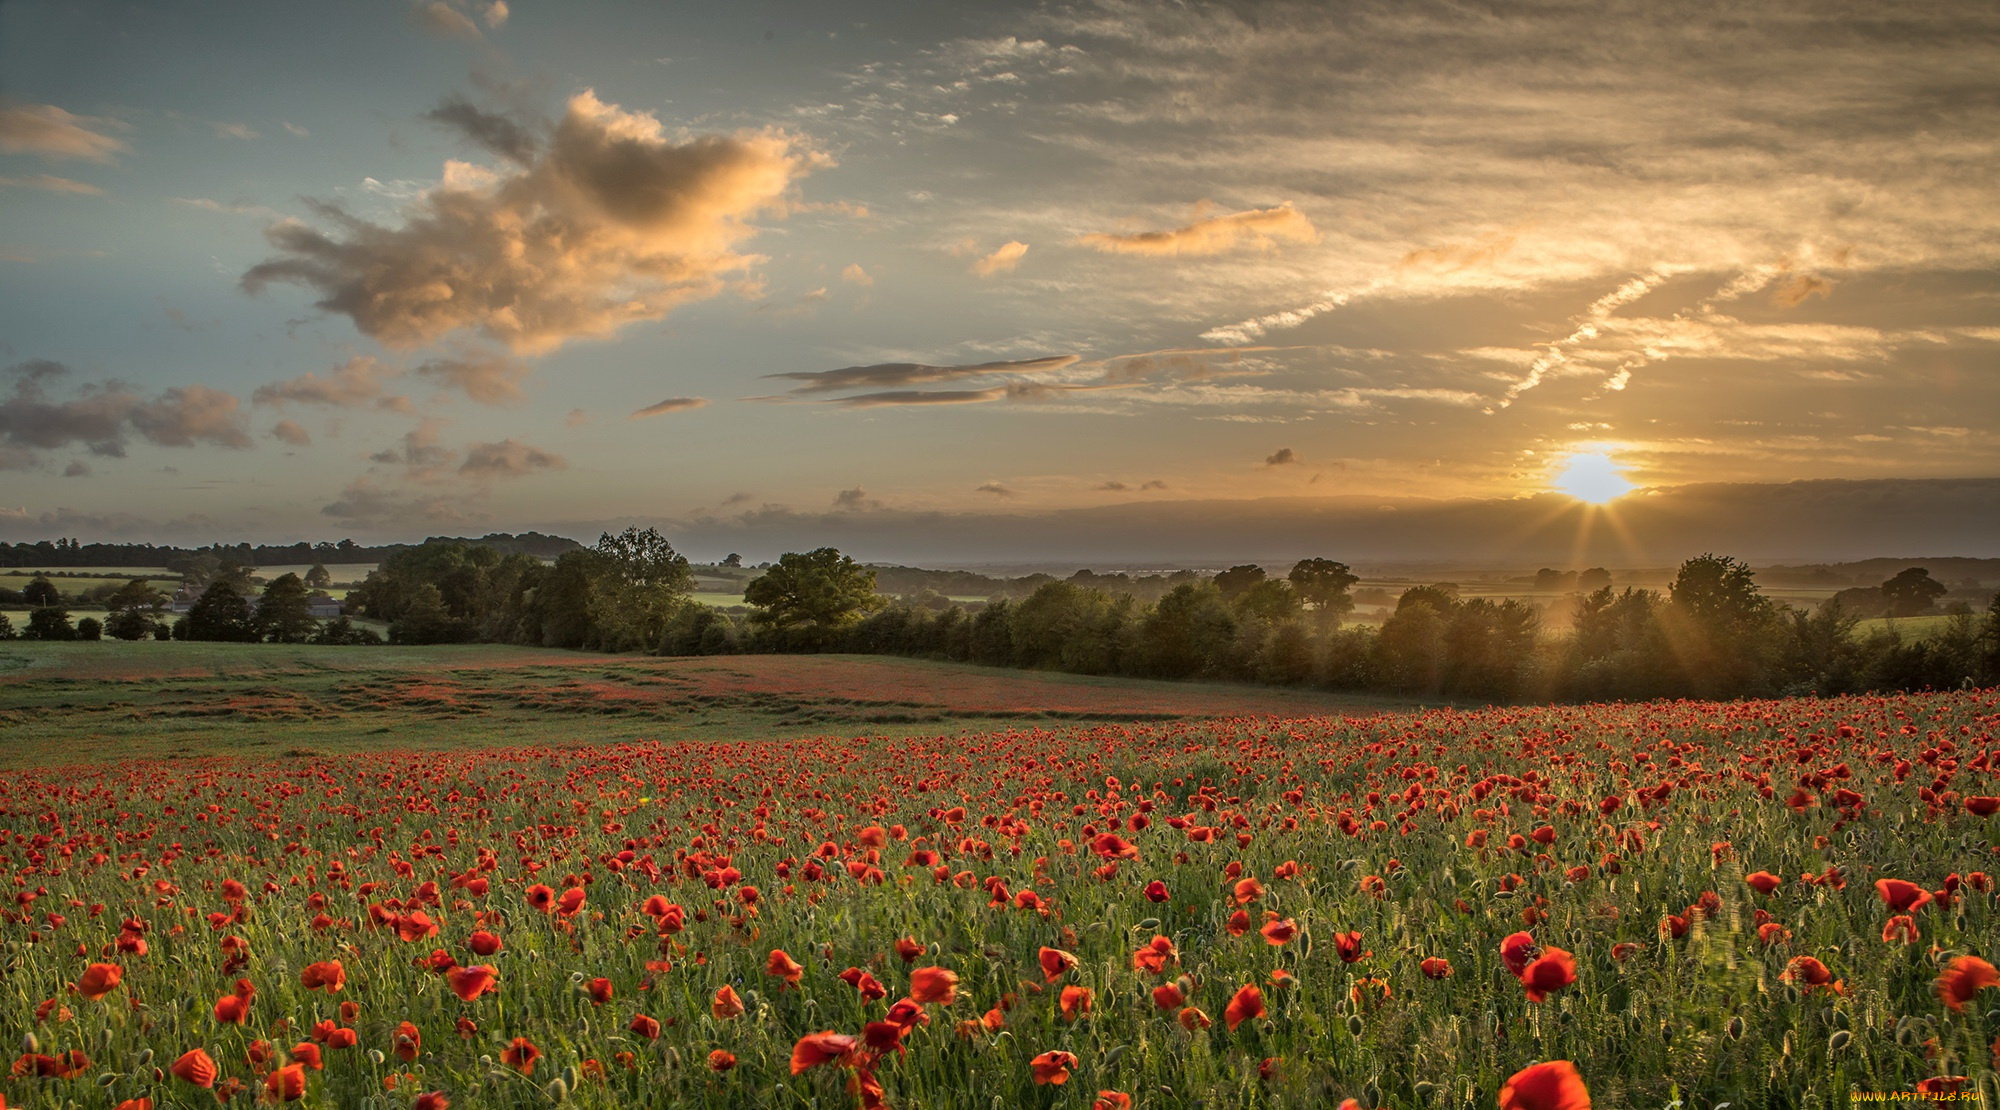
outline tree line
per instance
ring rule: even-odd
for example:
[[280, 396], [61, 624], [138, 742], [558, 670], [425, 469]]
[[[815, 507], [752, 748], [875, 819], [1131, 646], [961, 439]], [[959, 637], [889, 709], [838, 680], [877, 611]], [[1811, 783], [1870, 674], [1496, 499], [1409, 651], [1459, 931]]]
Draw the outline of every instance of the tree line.
[[[1450, 583], [1405, 589], [1380, 628], [1348, 624], [1357, 578], [1343, 562], [1302, 559], [1281, 578], [1248, 564], [1214, 574], [1042, 576], [1032, 590], [969, 605], [949, 601], [927, 580], [913, 597], [885, 597], [877, 572], [830, 547], [784, 555], [744, 587], [745, 612], [728, 612], [693, 602], [694, 569], [655, 529], [628, 529], [547, 560], [481, 543], [438, 539], [393, 553], [346, 598], [350, 613], [388, 623], [390, 643], [499, 642], [558, 648], [679, 655], [838, 652], [899, 655], [1096, 675], [1240, 681], [1482, 701], [1644, 699], [1934, 689], [2000, 682], [2000, 595], [1980, 614], [1960, 612], [1932, 637], [1857, 636], [1860, 617], [1837, 597], [1807, 612], [1765, 597], [1746, 563], [1707, 554], [1682, 563], [1667, 590], [1615, 589], [1587, 571], [1571, 628], [1551, 635], [1538, 609], [1521, 601], [1463, 597]], [[322, 624], [302, 610], [312, 587], [292, 573], [270, 582], [253, 608], [245, 572], [218, 573], [189, 613], [171, 626], [148, 618], [143, 583], [129, 584], [129, 604], [112, 606], [105, 633], [189, 638], [363, 643], [374, 634], [343, 619]], [[1876, 587], [1891, 613], [1923, 612], [1944, 592], [1915, 567]]]

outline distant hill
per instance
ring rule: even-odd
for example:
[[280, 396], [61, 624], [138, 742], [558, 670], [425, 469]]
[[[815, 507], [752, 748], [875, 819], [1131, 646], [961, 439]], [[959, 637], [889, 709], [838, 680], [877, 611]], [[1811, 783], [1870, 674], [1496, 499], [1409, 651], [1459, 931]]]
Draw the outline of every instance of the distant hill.
[[[374, 564], [417, 544], [360, 545], [347, 538], [339, 542], [299, 543], [286, 545], [216, 544], [193, 548], [135, 543], [81, 543], [71, 538], [29, 543], [0, 543], [0, 567], [163, 567], [177, 572], [192, 564], [212, 558], [251, 567], [314, 564]], [[529, 531], [519, 534], [491, 533], [481, 537], [433, 537], [425, 542], [457, 542], [492, 547], [502, 551], [551, 559], [585, 546], [572, 539]]]

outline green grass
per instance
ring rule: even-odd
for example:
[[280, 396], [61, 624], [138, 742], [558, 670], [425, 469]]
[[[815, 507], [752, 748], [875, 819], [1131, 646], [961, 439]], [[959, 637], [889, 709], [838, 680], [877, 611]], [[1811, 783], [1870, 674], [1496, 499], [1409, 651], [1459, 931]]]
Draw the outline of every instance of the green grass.
[[1861, 639], [1867, 639], [1879, 634], [1891, 633], [1907, 641], [1927, 640], [1940, 635], [1948, 629], [1953, 618], [1949, 615], [1933, 614], [1916, 616], [1892, 618], [1873, 618], [1861, 620], [1855, 627], [1854, 636]]

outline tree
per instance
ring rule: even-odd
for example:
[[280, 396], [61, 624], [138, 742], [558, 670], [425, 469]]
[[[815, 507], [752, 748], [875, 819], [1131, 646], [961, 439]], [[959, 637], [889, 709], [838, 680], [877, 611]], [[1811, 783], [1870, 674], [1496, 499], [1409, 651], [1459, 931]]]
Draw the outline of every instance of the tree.
[[105, 621], [104, 630], [115, 638], [128, 641], [143, 640], [154, 634], [159, 622], [153, 610], [136, 607], [111, 610]]
[[168, 600], [162, 592], [152, 587], [147, 579], [135, 579], [125, 583], [105, 599], [106, 608], [114, 612], [126, 609], [159, 610]]
[[248, 605], [227, 576], [218, 576], [217, 580], [207, 587], [186, 615], [185, 639], [194, 641], [249, 642], [256, 638]]
[[853, 621], [865, 612], [882, 607], [887, 601], [875, 593], [875, 572], [828, 546], [805, 553], [785, 553], [765, 574], [749, 583], [744, 592], [745, 601], [754, 608], [750, 619], [756, 624], [785, 628], [803, 625], [831, 628]]
[[1727, 697], [1766, 689], [1783, 645], [1776, 605], [1760, 593], [1749, 565], [1733, 558], [1705, 554], [1682, 564], [1670, 589], [1670, 603], [1658, 614], [1671, 651], [1692, 687], [1691, 692], [1700, 697]]
[[69, 613], [60, 607], [41, 607], [32, 611], [23, 638], [35, 640], [56, 641], [67, 641], [76, 639], [76, 629], [71, 625]]
[[104, 630], [117, 639], [130, 641], [141, 640], [152, 634], [158, 624], [159, 613], [168, 599], [145, 579], [135, 579], [122, 584], [105, 601], [109, 614], [104, 625]]
[[689, 564], [655, 528], [642, 529], [629, 528], [619, 535], [602, 534], [594, 550], [599, 557], [590, 598], [590, 619], [603, 646], [611, 650], [657, 650], [669, 624], [684, 605], [694, 583]]
[[1353, 610], [1354, 603], [1348, 591], [1360, 580], [1346, 564], [1322, 558], [1303, 559], [1294, 565], [1287, 577], [1300, 599], [1320, 614], [1322, 620], [1338, 620]]
[[1881, 592], [1888, 605], [1888, 615], [1892, 617], [1911, 616], [1930, 611], [1938, 599], [1949, 591], [1945, 585], [1932, 579], [1927, 569], [1914, 567], [1903, 570], [1881, 584]]
[[304, 585], [310, 589], [321, 590], [328, 588], [332, 581], [330, 573], [323, 563], [315, 563], [306, 573], [303, 579]]
[[303, 643], [309, 640], [318, 627], [319, 621], [312, 615], [310, 597], [305, 583], [297, 574], [289, 572], [278, 577], [266, 586], [260, 598], [253, 622], [256, 633], [265, 640], [276, 643]]
[[732, 552], [726, 555], [720, 565], [723, 567], [735, 569], [742, 567], [742, 558], [740, 554]]
[[1261, 566], [1247, 564], [1234, 566], [1217, 574], [1214, 579], [1214, 583], [1225, 600], [1234, 600], [1268, 577]]
[[50, 607], [59, 606], [62, 600], [60, 591], [46, 575], [37, 574], [22, 590], [23, 598], [26, 604], [36, 607]]
[[1602, 567], [1594, 567], [1586, 570], [1578, 577], [1577, 587], [1580, 591], [1588, 593], [1611, 585], [1613, 580], [1609, 571]]
[[1409, 607], [1419, 604], [1426, 605], [1441, 617], [1448, 617], [1458, 604], [1458, 585], [1450, 583], [1439, 583], [1409, 588], [1399, 597], [1395, 612], [1400, 613]]
[[392, 622], [389, 637], [391, 644], [426, 644], [460, 642], [463, 637], [463, 626], [453, 619], [445, 604], [442, 593], [435, 584], [426, 582], [419, 585], [411, 592], [399, 618]]
[[4, 613], [0, 613], [0, 641], [7, 641], [15, 639], [17, 635], [11, 621]]
[[87, 617], [81, 619], [76, 623], [75, 632], [76, 639], [83, 641], [102, 641], [103, 625], [97, 618]]

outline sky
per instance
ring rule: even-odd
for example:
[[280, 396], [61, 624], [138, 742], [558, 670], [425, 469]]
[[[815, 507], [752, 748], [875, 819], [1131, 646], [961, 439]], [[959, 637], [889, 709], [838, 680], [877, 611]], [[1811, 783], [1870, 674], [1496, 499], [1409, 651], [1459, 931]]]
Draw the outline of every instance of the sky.
[[[1382, 547], [1366, 522], [1388, 512], [1510, 522], [1413, 536], [1399, 552], [1438, 555], [1590, 516], [1562, 489], [1576, 459], [1626, 495], [1600, 510], [1635, 560], [1709, 542], [1796, 556], [1861, 545], [2000, 555], [2000, 526], [1978, 524], [2000, 478], [2000, 11], [1978, 2], [1558, 3], [604, 3], [468, 0], [150, 4], [0, 0], [0, 539], [309, 540], [659, 525], [695, 556], [774, 554], [833, 540], [867, 557], [1173, 557], [1260, 536], [1257, 557]], [[1637, 528], [1644, 504], [1785, 504], [1784, 512], [1651, 514], [1688, 527]], [[1925, 510], [1894, 535], [1861, 508], [1885, 490]]]

